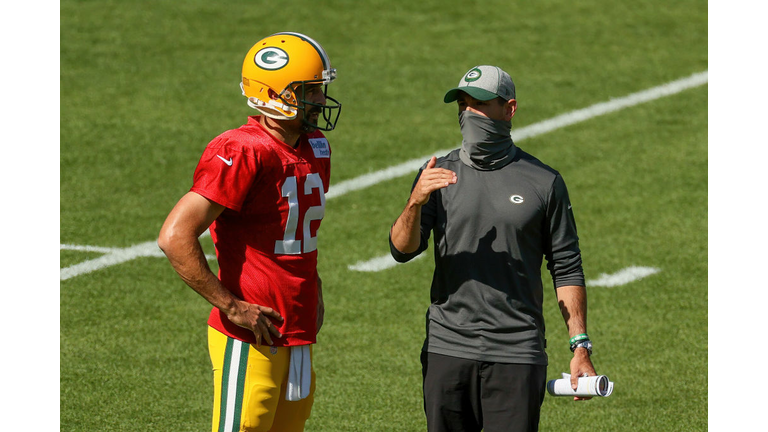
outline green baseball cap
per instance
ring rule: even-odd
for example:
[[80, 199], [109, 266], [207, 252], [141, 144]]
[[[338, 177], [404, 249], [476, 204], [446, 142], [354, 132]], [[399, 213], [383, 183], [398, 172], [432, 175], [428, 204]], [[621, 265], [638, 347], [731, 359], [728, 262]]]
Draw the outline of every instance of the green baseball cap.
[[444, 103], [450, 103], [457, 100], [459, 90], [463, 91], [476, 99], [485, 101], [500, 97], [506, 100], [515, 99], [515, 86], [509, 74], [495, 66], [482, 65], [471, 68], [461, 79], [457, 87], [450, 90], [444, 95]]

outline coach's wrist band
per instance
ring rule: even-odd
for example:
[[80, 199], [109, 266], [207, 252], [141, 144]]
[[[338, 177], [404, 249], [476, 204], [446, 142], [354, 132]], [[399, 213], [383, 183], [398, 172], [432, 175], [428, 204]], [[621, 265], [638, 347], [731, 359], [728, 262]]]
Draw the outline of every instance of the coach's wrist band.
[[570, 338], [570, 345], [572, 345], [576, 343], [577, 342], [584, 340], [589, 340], [589, 336], [585, 333], [582, 333]]

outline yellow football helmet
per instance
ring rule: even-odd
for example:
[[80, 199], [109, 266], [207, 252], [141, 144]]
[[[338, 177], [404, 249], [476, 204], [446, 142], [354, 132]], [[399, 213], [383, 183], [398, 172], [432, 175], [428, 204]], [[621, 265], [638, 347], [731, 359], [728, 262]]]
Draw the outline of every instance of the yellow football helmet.
[[[314, 40], [303, 34], [291, 32], [280, 32], [262, 39], [251, 48], [245, 57], [242, 70], [241, 90], [248, 99], [248, 105], [258, 110], [266, 116], [280, 120], [288, 120], [296, 118], [300, 109], [306, 111], [308, 106], [320, 109], [326, 124], [324, 126], [307, 122], [305, 114], [303, 122], [312, 129], [331, 130], [335, 128], [342, 104], [327, 95], [327, 84], [336, 79], [336, 69], [331, 67], [330, 61], [324, 49]], [[304, 100], [305, 84], [325, 84], [324, 90], [326, 106]]]

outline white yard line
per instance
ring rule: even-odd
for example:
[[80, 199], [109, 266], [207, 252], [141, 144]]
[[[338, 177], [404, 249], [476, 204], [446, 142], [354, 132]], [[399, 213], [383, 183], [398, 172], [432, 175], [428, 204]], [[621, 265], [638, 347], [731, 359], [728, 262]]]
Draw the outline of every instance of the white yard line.
[[639, 267], [633, 266], [621, 270], [618, 272], [611, 274], [600, 274], [598, 279], [586, 282], [588, 286], [613, 287], [624, 285], [657, 273], [661, 271], [661, 269], [649, 267]]
[[[708, 70], [663, 85], [597, 104], [561, 115], [512, 131], [512, 138], [516, 141], [536, 136], [600, 116], [678, 93], [687, 89], [703, 85], [708, 82]], [[125, 248], [105, 248], [93, 246], [61, 245], [61, 250], [76, 250], [105, 253], [104, 256], [86, 261], [61, 269], [59, 279], [64, 280], [141, 257], [163, 257], [154, 240]], [[364, 189], [385, 181], [405, 175], [418, 170], [432, 155], [425, 155], [388, 168], [334, 184], [325, 198], [330, 199], [358, 190]], [[360, 271], [380, 271], [396, 265], [395, 259], [387, 258], [388, 254], [348, 266], [350, 269]], [[443, 155], [454, 149], [446, 149], [433, 155]]]
[[[370, 260], [358, 262], [358, 263], [348, 266], [349, 270], [364, 272], [378, 272], [393, 267], [398, 264], [390, 254], [387, 254]], [[426, 254], [420, 254], [412, 260], [415, 260], [424, 257]]]
[[76, 245], [60, 244], [60, 250], [70, 250], [84, 252], [109, 253], [114, 252], [119, 250], [120, 248], [103, 247], [95, 246], [80, 245]]
[[[660, 272], [661, 270], [657, 268], [647, 267], [637, 267], [633, 266], [621, 270], [612, 274], [601, 274], [597, 279], [586, 281], [587, 287], [614, 287], [624, 285], [642, 279], [646, 277]], [[348, 269], [363, 272], [378, 272], [395, 266], [399, 264], [390, 255], [385, 255], [380, 257], [367, 261], [348, 266]], [[422, 254], [413, 259], [423, 258], [424, 254]]]
[[[589, 107], [568, 113], [512, 131], [513, 140], [517, 141], [549, 132], [571, 125], [626, 108], [644, 103], [680, 92], [690, 88], [706, 84], [708, 79], [708, 72], [704, 71], [669, 83], [620, 98], [596, 104]], [[331, 191], [339, 195], [390, 179], [409, 172], [418, 170], [432, 155], [411, 160], [395, 167], [369, 174], [350, 180], [336, 184]], [[347, 267], [351, 270], [364, 271], [379, 271], [393, 267], [398, 264], [394, 259], [386, 259], [387, 254], [353, 264]], [[450, 152], [453, 148], [436, 153], [440, 155]]]
[[[598, 279], [587, 281], [587, 286], [613, 287], [627, 284], [654, 274], [660, 272], [660, 269], [649, 267], [639, 267], [633, 266], [621, 270], [613, 274], [600, 274]], [[360, 261], [354, 264], [348, 266], [348, 270], [363, 272], [379, 272], [396, 266], [401, 264], [394, 260], [389, 253], [366, 261]], [[414, 260], [424, 257], [426, 254], [419, 254]]]
[[[100, 257], [82, 262], [66, 268], [62, 269], [60, 273], [60, 280], [65, 280], [82, 274], [91, 272], [128, 261], [141, 257], [163, 257], [164, 255], [157, 245], [156, 241], [151, 241], [125, 248], [116, 248], [110, 252]], [[85, 246], [88, 248], [94, 248], [90, 246]]]
[[[106, 248], [91, 246], [61, 245], [61, 250], [75, 250], [106, 253], [103, 256], [89, 260], [61, 269], [60, 274], [60, 280], [66, 280], [79, 275], [92, 272], [98, 270], [142, 257], [164, 257], [164, 255], [157, 245], [156, 240], [143, 243], [125, 248]], [[207, 254], [206, 258], [210, 260], [215, 259], [215, 256]]]
[[[564, 114], [518, 129], [512, 130], [511, 135], [514, 141], [518, 141], [543, 134], [600, 116], [678, 93], [690, 88], [696, 87], [708, 83], [708, 71], [704, 71], [685, 78], [619, 98], [600, 103]], [[409, 160], [398, 165], [334, 184], [326, 197], [327, 199], [343, 195], [349, 192], [366, 188], [381, 182], [398, 177], [416, 171], [428, 160], [433, 156], [442, 156], [452, 151], [455, 147]]]

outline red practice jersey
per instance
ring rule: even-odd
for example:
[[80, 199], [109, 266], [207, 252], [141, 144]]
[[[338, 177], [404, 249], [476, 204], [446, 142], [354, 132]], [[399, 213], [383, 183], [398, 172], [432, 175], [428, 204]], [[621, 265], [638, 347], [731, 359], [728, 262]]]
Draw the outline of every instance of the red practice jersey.
[[[317, 232], [324, 214], [325, 198], [330, 178], [330, 145], [320, 131], [302, 135], [295, 149], [273, 137], [259, 124], [259, 116], [252, 116], [242, 127], [224, 132], [208, 144], [195, 171], [192, 191], [226, 207], [210, 227], [219, 265], [219, 278], [224, 286], [238, 297], [248, 302], [273, 308], [285, 319], [278, 328], [284, 337], [272, 338], [274, 346], [291, 346], [315, 343], [318, 298], [317, 277]], [[249, 343], [256, 343], [253, 332], [233, 324], [218, 308], [213, 308], [207, 324], [223, 333]]]

